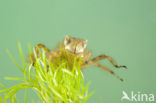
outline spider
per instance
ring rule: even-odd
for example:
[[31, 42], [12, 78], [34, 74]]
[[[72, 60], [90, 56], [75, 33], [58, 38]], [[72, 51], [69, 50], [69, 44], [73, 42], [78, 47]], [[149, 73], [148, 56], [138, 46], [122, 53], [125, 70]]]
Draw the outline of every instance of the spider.
[[[48, 60], [56, 64], [58, 63], [53, 59], [55, 59], [59, 60], [57, 59], [65, 58], [69, 63], [70, 65], [71, 63], [71, 67], [72, 69], [73, 62], [73, 58], [77, 56], [78, 57], [80, 57], [82, 61], [81, 65], [81, 69], [83, 69], [89, 66], [96, 66], [103, 69], [104, 70], [108, 72], [120, 80], [122, 81], [124, 80], [117, 75], [111, 70], [103, 65], [100, 64], [99, 61], [102, 60], [106, 59], [109, 60], [112, 65], [116, 68], [123, 68], [127, 69], [127, 67], [123, 65], [117, 65], [113, 59], [111, 57], [104, 54], [102, 54], [92, 59], [90, 59], [90, 58], [92, 54], [91, 50], [90, 52], [89, 50], [86, 54], [87, 40], [82, 39], [78, 38], [75, 38], [67, 35], [64, 40], [65, 41], [61, 44], [62, 46], [62, 50], [64, 50], [66, 52], [67, 56], [63, 55], [61, 52], [60, 48], [55, 49], [57, 50], [52, 50], [52, 51], [48, 49], [45, 45], [41, 44], [37, 44], [35, 47], [35, 51], [37, 55], [37, 57], [41, 56], [39, 54], [39, 49], [45, 50], [43, 51], [45, 52], [47, 59], [48, 57]], [[31, 62], [35, 63], [35, 58], [33, 54], [31, 54], [31, 56], [30, 54], [28, 58], [30, 62], [31, 59]]]

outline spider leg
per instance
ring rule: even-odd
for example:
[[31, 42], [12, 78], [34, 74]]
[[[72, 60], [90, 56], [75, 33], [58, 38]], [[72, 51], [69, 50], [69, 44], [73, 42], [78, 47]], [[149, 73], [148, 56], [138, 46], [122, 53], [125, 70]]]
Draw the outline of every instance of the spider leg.
[[83, 62], [88, 61], [92, 54], [91, 50], [90, 52], [89, 50], [84, 57], [82, 59]]
[[[35, 47], [35, 52], [38, 58], [40, 56], [39, 53], [39, 49], [41, 49], [45, 51], [45, 53], [49, 53], [50, 51], [45, 45], [41, 44], [37, 44]], [[32, 63], [33, 63], [34, 66], [35, 60], [36, 62], [34, 54], [30, 54], [28, 57], [28, 61]]]
[[56, 61], [55, 60], [60, 58], [59, 55], [58, 51], [50, 51], [50, 53], [48, 55], [48, 59], [49, 61], [54, 63], [54, 64], [58, 65]]
[[51, 52], [50, 51], [45, 45], [41, 44], [37, 44], [35, 47], [35, 51], [38, 57], [39, 55], [39, 49], [41, 49], [47, 53]]
[[97, 62], [104, 59], [108, 59], [113, 65], [114, 67], [119, 68], [123, 68], [127, 69], [128, 68], [124, 65], [117, 65], [116, 63], [111, 57], [104, 54], [100, 55], [90, 60], [93, 62]]
[[111, 74], [120, 80], [123, 81], [123, 79], [121, 78], [113, 72], [113, 71], [102, 65], [97, 62], [93, 62], [89, 61], [91, 62], [85, 62], [81, 67], [81, 69], [86, 68], [86, 67], [94, 65], [103, 69]]
[[95, 65], [103, 69], [111, 74], [121, 81], [122, 81], [124, 80], [117, 75], [111, 70], [104, 66], [98, 63], [95, 63]]
[[34, 66], [35, 60], [36, 62], [34, 54], [30, 54], [28, 57], [28, 62], [32, 63]]

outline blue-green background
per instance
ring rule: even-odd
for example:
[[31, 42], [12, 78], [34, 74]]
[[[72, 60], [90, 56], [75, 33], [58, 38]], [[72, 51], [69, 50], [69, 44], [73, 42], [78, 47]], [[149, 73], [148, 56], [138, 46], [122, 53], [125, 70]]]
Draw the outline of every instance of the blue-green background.
[[[6, 52], [6, 48], [8, 48], [16, 59], [20, 62], [20, 57], [18, 52], [17, 43], [18, 39], [21, 43], [26, 57], [28, 54], [27, 44], [30, 42], [33, 46], [38, 43], [44, 43], [48, 48], [54, 49], [59, 41], [63, 40], [66, 35], [70, 35], [74, 37], [84, 38], [88, 40], [88, 49], [93, 51], [93, 57], [94, 57], [100, 54], [104, 53], [114, 58], [117, 63], [127, 65], [129, 69], [127, 70], [122, 69], [118, 70], [111, 65], [108, 61], [102, 61], [101, 63], [112, 69], [119, 75], [124, 78], [125, 82], [121, 82], [117, 79], [108, 73], [96, 67], [89, 67], [83, 71], [85, 78], [86, 82], [92, 81], [90, 87], [90, 91], [96, 91], [96, 93], [89, 99], [87, 103], [98, 103], [102, 101], [101, 103], [121, 103], [122, 92], [123, 90], [129, 93], [132, 91], [136, 92], [147, 93], [151, 93], [156, 94], [156, 33], [156, 0], [0, 0], [0, 82], [7, 87], [9, 87], [16, 84], [18, 82], [10, 81], [5, 81], [4, 78], [6, 76], [17, 77], [23, 77], [23, 75], [13, 63], [8, 56]], [[28, 93], [29, 103], [31, 103], [32, 99], [37, 100], [38, 99], [34, 92], [29, 91]], [[20, 103], [24, 103], [24, 96], [22, 91], [20, 91], [18, 97]], [[124, 103], [127, 103], [125, 99]]]

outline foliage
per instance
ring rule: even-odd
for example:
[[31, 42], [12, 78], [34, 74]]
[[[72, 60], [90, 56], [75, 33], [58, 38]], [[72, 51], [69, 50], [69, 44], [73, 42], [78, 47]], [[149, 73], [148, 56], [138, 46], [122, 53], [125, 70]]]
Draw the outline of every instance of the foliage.
[[[41, 54], [39, 58], [36, 55], [35, 50], [33, 50], [33, 52], [35, 56], [36, 61], [34, 67], [32, 63], [27, 63], [24, 58], [22, 49], [20, 43], [18, 42], [19, 51], [21, 58], [22, 64], [22, 68], [16, 61], [8, 50], [7, 51], [9, 55], [12, 60], [22, 72], [24, 74], [24, 78], [18, 78], [6, 77], [6, 79], [19, 81], [23, 81], [22, 82], [16, 85], [9, 88], [5, 88], [1, 83], [0, 86], [4, 89], [0, 90], [0, 102], [6, 103], [8, 99], [11, 99], [11, 103], [17, 103], [16, 95], [18, 91], [22, 89], [26, 89], [27, 90], [28, 88], [34, 90], [40, 98], [43, 103], [86, 103], [87, 99], [92, 95], [88, 93], [88, 88], [89, 84], [85, 85], [83, 75], [80, 69], [81, 60], [77, 61], [76, 57], [73, 61], [73, 65], [72, 70], [70, 69], [68, 65], [68, 61], [65, 59], [63, 59], [59, 61], [57, 61], [58, 66], [57, 66], [53, 63], [48, 61], [43, 50], [40, 54]], [[27, 103], [27, 93], [25, 90], [25, 103]], [[29, 48], [29, 52], [31, 53], [32, 51], [30, 45]], [[48, 66], [48, 71], [47, 68], [47, 64]]]

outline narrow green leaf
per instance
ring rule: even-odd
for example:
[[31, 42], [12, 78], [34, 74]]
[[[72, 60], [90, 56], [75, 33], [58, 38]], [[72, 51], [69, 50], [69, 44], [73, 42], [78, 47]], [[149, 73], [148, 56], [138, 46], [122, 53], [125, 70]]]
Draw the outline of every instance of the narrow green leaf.
[[27, 90], [25, 88], [25, 102], [23, 103], [27, 103]]
[[5, 77], [6, 80], [10, 80], [21, 81], [29, 82], [29, 80], [20, 78], [12, 77]]
[[30, 43], [28, 43], [28, 46], [29, 54], [32, 54], [32, 49], [30, 48], [32, 48]]
[[23, 72], [23, 70], [17, 62], [16, 60], [11, 54], [8, 49], [6, 50], [9, 56], [14, 63], [14, 65], [15, 63], [17, 67]]
[[22, 49], [20, 42], [18, 40], [18, 47], [21, 58], [22, 64], [25, 71], [25, 61]]

